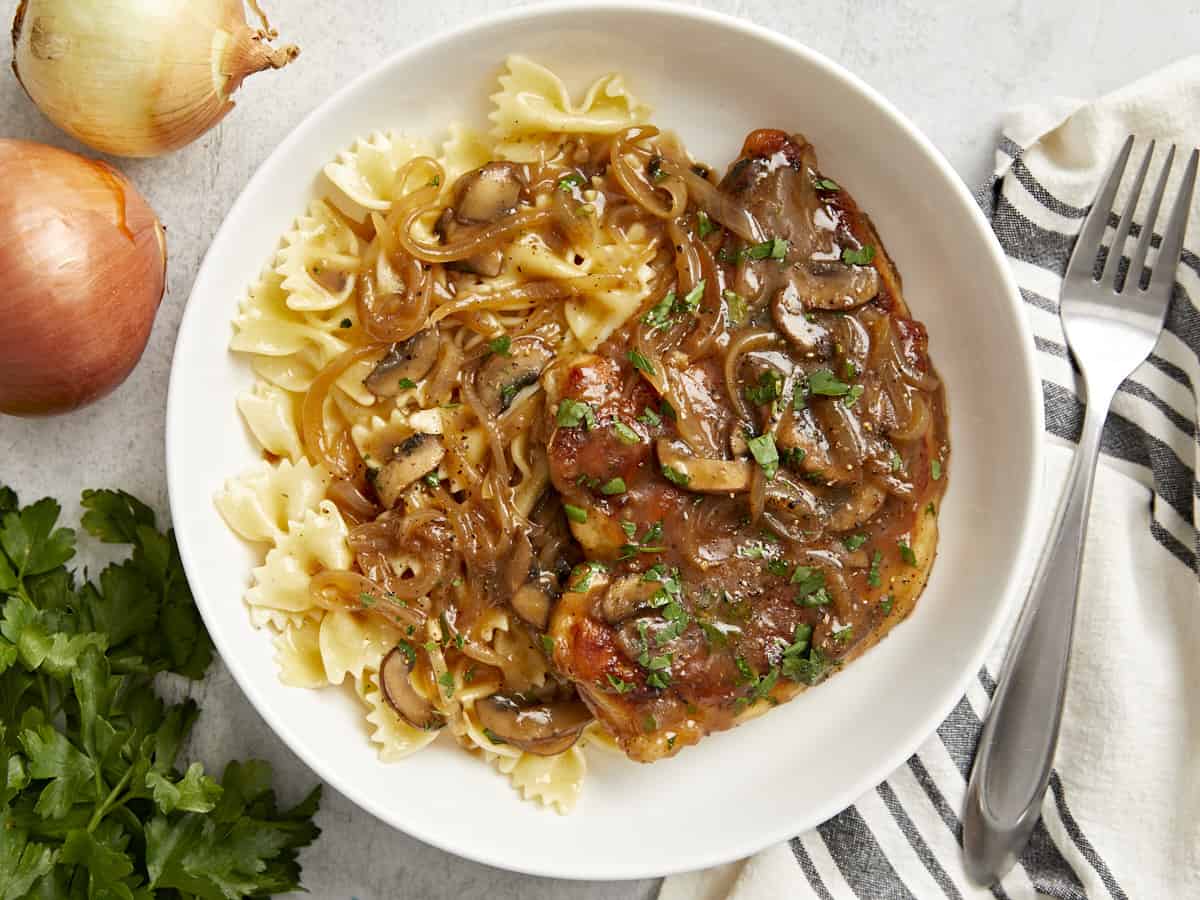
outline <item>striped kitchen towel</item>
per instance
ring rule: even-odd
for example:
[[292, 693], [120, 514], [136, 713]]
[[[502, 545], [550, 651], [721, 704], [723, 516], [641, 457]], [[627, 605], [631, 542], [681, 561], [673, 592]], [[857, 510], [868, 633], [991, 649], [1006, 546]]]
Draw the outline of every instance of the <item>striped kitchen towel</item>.
[[[1200, 381], [1200, 209], [1194, 208], [1166, 331], [1152, 355], [1121, 388], [1107, 423], [1090, 527], [1065, 720], [1041, 820], [1019, 864], [990, 891], [969, 883], [961, 859], [961, 809], [978, 735], [1005, 649], [998, 645], [951, 714], [903, 767], [845, 811], [814, 829], [742, 862], [666, 879], [659, 900], [765, 900], [777, 898], [1035, 898], [1200, 898], [1200, 592], [1197, 581], [1197, 385]], [[1044, 391], [1047, 463], [1043, 529], [1047, 528], [1082, 423], [1082, 399], [1057, 314], [1060, 282], [1088, 205], [1126, 134], [1139, 135], [1134, 160], [1150, 137], [1159, 140], [1158, 161], [1165, 156], [1164, 144], [1200, 146], [1200, 57], [1193, 56], [1096, 102], [1061, 101], [1018, 110], [1004, 120], [993, 178], [978, 197], [1013, 268], [1032, 325]], [[1174, 185], [1183, 168], [1177, 157]]]

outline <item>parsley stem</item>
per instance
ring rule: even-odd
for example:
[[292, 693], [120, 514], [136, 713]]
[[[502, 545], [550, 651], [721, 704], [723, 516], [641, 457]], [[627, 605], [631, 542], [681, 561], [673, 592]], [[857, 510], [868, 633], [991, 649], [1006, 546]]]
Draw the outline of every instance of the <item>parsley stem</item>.
[[118, 804], [116, 797], [127, 787], [132, 776], [134, 767], [130, 765], [105, 799], [97, 808], [89, 821], [86, 830], [90, 833], [97, 827], [104, 817], [114, 806], [123, 805], [128, 798], [122, 798]]

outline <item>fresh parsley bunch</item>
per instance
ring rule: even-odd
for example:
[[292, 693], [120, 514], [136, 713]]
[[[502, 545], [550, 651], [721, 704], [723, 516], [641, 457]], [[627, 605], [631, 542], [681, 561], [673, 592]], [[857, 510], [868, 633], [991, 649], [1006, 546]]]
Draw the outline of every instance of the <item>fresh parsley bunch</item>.
[[0, 485], [0, 900], [31, 898], [88, 898], [92, 900], [141, 900], [145, 898], [236, 898], [284, 892], [299, 887], [298, 850], [320, 834], [312, 820], [319, 804], [319, 786], [292, 810], [278, 810], [269, 765], [263, 761], [231, 762], [218, 783], [196, 762], [181, 770], [176, 760], [200, 711], [193, 700], [166, 704], [155, 689], [155, 677], [164, 672], [200, 680], [212, 659], [212, 646], [194, 606], [173, 536], [156, 531], [153, 511], [123, 491], [84, 491], [82, 527], [104, 542], [131, 545], [131, 558], [106, 567], [96, 581], [78, 585], [64, 564], [75, 554], [75, 532], [56, 527], [60, 507], [47, 498], [20, 509], [14, 491]]

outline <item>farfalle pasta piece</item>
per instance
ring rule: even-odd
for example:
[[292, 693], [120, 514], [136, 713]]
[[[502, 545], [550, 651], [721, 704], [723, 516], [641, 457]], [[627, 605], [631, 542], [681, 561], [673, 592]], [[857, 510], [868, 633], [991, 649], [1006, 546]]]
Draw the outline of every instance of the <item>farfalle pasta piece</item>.
[[238, 476], [227, 480], [224, 487], [215, 497], [216, 506], [230, 528], [249, 541], [278, 543], [286, 538], [291, 522], [299, 523], [321, 503], [331, 479], [323, 466], [314, 466], [303, 458], [294, 463], [284, 460], [274, 465], [264, 462]]
[[333, 501], [322, 500], [315, 509], [306, 510], [301, 520], [290, 522], [287, 533], [280, 536], [267, 554], [263, 565], [253, 569], [253, 581], [244, 598], [251, 609], [262, 608], [289, 614], [304, 614], [314, 609], [309, 590], [311, 576], [321, 569], [348, 569], [353, 559], [347, 541], [348, 529]]
[[481, 134], [458, 123], [452, 123], [449, 127], [449, 136], [443, 144], [437, 160], [445, 174], [446, 183], [451, 184], [462, 175], [484, 165], [493, 159], [494, 155], [490, 142]]
[[418, 729], [401, 719], [387, 702], [380, 688], [378, 670], [368, 669], [355, 680], [355, 690], [368, 710], [366, 718], [370, 727], [369, 736], [372, 743], [376, 745], [379, 758], [386, 763], [399, 761], [424, 748], [437, 739], [439, 731]]
[[360, 221], [365, 219], [370, 211], [387, 212], [395, 198], [397, 172], [404, 164], [417, 156], [431, 156], [431, 149], [426, 142], [415, 140], [395, 131], [374, 132], [367, 138], [358, 140], [350, 149], [340, 152], [336, 159], [325, 166], [324, 175], [352, 204], [348, 210], [339, 202], [339, 207]]
[[491, 97], [495, 107], [489, 117], [493, 124], [492, 134], [497, 138], [505, 140], [543, 133], [590, 133], [613, 134], [645, 120], [651, 111], [629, 93], [620, 74], [612, 73], [602, 76], [592, 83], [579, 104], [573, 102], [563, 81], [548, 69], [521, 55], [510, 55], [506, 61], [506, 72], [499, 77], [501, 90]]
[[335, 332], [314, 324], [300, 312], [288, 306], [289, 295], [283, 284], [283, 276], [274, 270], [267, 270], [250, 286], [233, 320], [234, 332], [229, 348], [237, 352], [277, 357], [291, 356], [311, 347], [319, 349], [321, 358], [330, 359], [345, 351], [350, 344]]
[[358, 238], [345, 221], [339, 218], [325, 201], [317, 199], [285, 235], [276, 257], [275, 270], [282, 279], [282, 287], [287, 293], [286, 303], [289, 308], [300, 312], [330, 310], [342, 304], [353, 292], [360, 262]]
[[329, 685], [325, 671], [319, 644], [321, 618], [313, 616], [295, 624], [285, 626], [274, 640], [276, 665], [278, 669], [280, 681], [288, 686], [315, 689]]
[[302, 458], [302, 449], [298, 421], [298, 397], [287, 390], [259, 380], [251, 389], [238, 394], [237, 405], [243, 419], [261, 448], [276, 456], [296, 463]]
[[395, 646], [402, 633], [378, 617], [344, 610], [326, 611], [321, 621], [318, 642], [326, 677], [331, 684], [341, 684], [347, 676], [357, 680], [367, 670], [377, 670], [385, 654]]

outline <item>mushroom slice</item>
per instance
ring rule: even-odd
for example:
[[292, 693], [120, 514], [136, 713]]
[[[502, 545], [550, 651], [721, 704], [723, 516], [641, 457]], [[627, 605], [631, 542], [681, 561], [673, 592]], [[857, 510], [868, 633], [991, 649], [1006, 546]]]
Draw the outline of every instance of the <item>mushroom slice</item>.
[[499, 739], [524, 751], [538, 756], [552, 756], [567, 750], [575, 743], [584, 727], [592, 721], [592, 714], [579, 699], [525, 705], [505, 695], [496, 694], [477, 702], [474, 708], [481, 725]]
[[879, 292], [879, 274], [872, 266], [846, 265], [839, 263], [811, 262], [806, 265], [796, 266], [791, 273], [791, 282], [806, 308], [836, 311], [844, 311], [858, 307], [872, 300]]
[[631, 617], [647, 605], [662, 586], [658, 580], [647, 581], [641, 574], [628, 574], [615, 579], [608, 588], [599, 604], [600, 617], [609, 624], [616, 625]]
[[704, 493], [733, 493], [749, 491], [753, 468], [748, 460], [721, 460], [694, 456], [676, 443], [661, 437], [656, 443], [659, 462], [664, 467], [668, 467], [686, 478], [686, 486], [689, 490]]
[[499, 416], [510, 407], [514, 398], [521, 390], [536, 383], [554, 355], [548, 346], [539, 338], [532, 336], [523, 336], [512, 340], [507, 354], [493, 353], [479, 368], [475, 377], [475, 388], [482, 405], [494, 416]]
[[833, 511], [829, 519], [828, 526], [831, 531], [846, 531], [863, 525], [880, 510], [887, 498], [886, 490], [868, 481], [863, 481], [851, 487], [847, 499]]
[[412, 649], [397, 646], [383, 658], [379, 672], [380, 685], [386, 702], [404, 721], [416, 728], [424, 730], [434, 730], [442, 728], [445, 721], [428, 700], [420, 695], [413, 686], [410, 677], [414, 660]]
[[391, 349], [377, 364], [374, 369], [364, 380], [364, 384], [371, 393], [380, 398], [393, 397], [404, 389], [400, 383], [406, 380], [414, 382], [424, 377], [432, 368], [436, 361], [439, 349], [438, 333], [430, 328], [418, 332], [404, 341], [392, 345]]
[[470, 225], [491, 223], [516, 210], [524, 184], [518, 165], [510, 162], [491, 162], [460, 177], [457, 183], [453, 206], [455, 218], [461, 224]]
[[570, 520], [569, 525], [572, 535], [589, 557], [606, 557], [615, 554], [628, 540], [618, 521], [595, 508], [590, 506], [586, 508], [586, 518], [582, 521]]
[[512, 596], [510, 603], [513, 609], [521, 619], [539, 629], [545, 630], [548, 625], [553, 598], [546, 585], [540, 580], [531, 581], [519, 587]]
[[437, 467], [445, 455], [445, 449], [439, 436], [417, 432], [395, 447], [393, 458], [386, 461], [374, 478], [375, 489], [386, 508], [393, 508], [399, 500], [403, 491], [418, 479]]
[[833, 342], [830, 330], [818, 320], [812, 319], [802, 297], [794, 283], [790, 282], [776, 293], [771, 306], [773, 319], [778, 330], [802, 353], [812, 358], [825, 358], [832, 349]]

